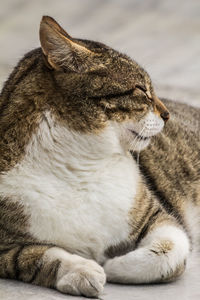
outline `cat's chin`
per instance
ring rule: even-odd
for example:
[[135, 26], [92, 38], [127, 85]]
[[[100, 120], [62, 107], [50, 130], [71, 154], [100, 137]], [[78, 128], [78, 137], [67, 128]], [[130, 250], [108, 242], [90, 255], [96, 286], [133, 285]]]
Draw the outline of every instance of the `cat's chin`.
[[141, 140], [137, 139], [135, 142], [134, 141], [132, 145], [130, 142], [129, 147], [129, 151], [134, 151], [139, 152], [144, 149], [149, 145], [151, 139], [150, 137], [144, 140], [140, 139]]
[[125, 144], [126, 142], [126, 148], [128, 148], [128, 151], [135, 151], [139, 152], [144, 149], [149, 145], [152, 136], [139, 135], [136, 131], [128, 129], [128, 131], [126, 131], [126, 134], [127, 138]]

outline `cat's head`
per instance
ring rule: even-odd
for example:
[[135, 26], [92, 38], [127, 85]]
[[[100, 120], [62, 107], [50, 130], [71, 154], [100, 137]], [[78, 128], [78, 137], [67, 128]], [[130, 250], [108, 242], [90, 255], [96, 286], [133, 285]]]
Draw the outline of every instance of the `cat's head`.
[[40, 39], [46, 65], [50, 72], [55, 86], [60, 95], [59, 99], [52, 100], [51, 105], [58, 118], [62, 119], [63, 122], [67, 122], [67, 126], [72, 130], [88, 134], [98, 134], [104, 131], [108, 126], [112, 126], [119, 138], [122, 144], [129, 150], [140, 150], [147, 146], [151, 137], [155, 135], [161, 131], [165, 123], [169, 118], [169, 112], [162, 102], [156, 96], [149, 76], [146, 71], [130, 58], [101, 43], [73, 38], [66, 33], [55, 20], [49, 17], [43, 17], [40, 27]]

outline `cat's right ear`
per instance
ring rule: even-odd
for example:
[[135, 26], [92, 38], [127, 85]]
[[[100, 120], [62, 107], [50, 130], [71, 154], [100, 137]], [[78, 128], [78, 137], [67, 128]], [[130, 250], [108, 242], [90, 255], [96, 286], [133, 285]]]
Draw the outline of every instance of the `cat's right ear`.
[[58, 69], [62, 68], [67, 69], [74, 72], [80, 73], [94, 71], [97, 69], [106, 68], [100, 63], [99, 65], [98, 59], [95, 53], [85, 47], [73, 39], [52, 17], [44, 16], [41, 21], [40, 28], [40, 39], [42, 50], [47, 62], [48, 66], [54, 69]]

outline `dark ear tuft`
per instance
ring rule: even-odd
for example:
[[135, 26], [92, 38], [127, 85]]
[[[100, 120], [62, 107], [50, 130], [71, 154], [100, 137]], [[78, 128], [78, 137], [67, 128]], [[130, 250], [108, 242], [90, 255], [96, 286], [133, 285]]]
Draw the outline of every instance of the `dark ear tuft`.
[[40, 40], [43, 53], [45, 56], [49, 65], [54, 69], [64, 68], [78, 73], [85, 72], [89, 72], [96, 69], [104, 67], [101, 63], [97, 63], [98, 54], [96, 54], [74, 40], [54, 19], [48, 16], [44, 16], [41, 21], [40, 28]]

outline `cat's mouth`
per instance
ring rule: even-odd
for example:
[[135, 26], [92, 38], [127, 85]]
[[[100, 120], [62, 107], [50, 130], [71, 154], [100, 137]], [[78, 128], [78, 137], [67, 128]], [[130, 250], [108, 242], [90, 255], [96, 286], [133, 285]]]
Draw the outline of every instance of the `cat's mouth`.
[[139, 134], [135, 131], [131, 129], [132, 130], [129, 129], [130, 132], [135, 136], [142, 141], [143, 139], [143, 141], [147, 141], [150, 140], [151, 137], [150, 136], [146, 137], [148, 136], [143, 136]]

